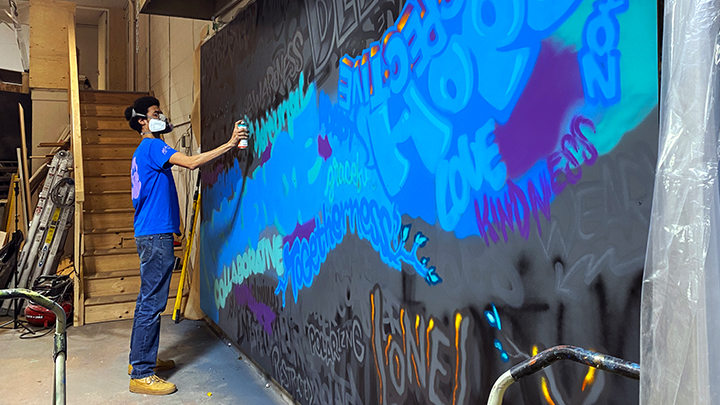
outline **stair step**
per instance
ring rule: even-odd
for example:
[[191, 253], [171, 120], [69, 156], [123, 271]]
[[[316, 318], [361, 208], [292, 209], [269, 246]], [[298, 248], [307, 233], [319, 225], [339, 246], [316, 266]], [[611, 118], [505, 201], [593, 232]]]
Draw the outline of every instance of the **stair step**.
[[[95, 250], [89, 249], [86, 241], [86, 253], [83, 257], [83, 261], [85, 268], [85, 277], [94, 277], [98, 274], [116, 271], [136, 270], [140, 268], [140, 262], [133, 238], [132, 242], [127, 241], [124, 245], [117, 247], [118, 252], [113, 252], [114, 249]], [[182, 256], [183, 246], [176, 246], [174, 249], [175, 256]], [[86, 233], [85, 238], [89, 237]]]
[[87, 249], [87, 245], [84, 255], [85, 257], [96, 256], [108, 256], [126, 254], [137, 254], [137, 249], [133, 239], [132, 246], [120, 246], [112, 248], [104, 249]]
[[109, 156], [111, 157], [91, 158], [84, 157], [83, 161], [113, 161], [111, 162], [118, 161], [128, 161], [131, 159], [127, 157], [115, 157]]
[[[137, 254], [137, 249], [133, 238], [133, 244], [129, 247], [119, 247], [107, 249], [96, 249], [90, 250], [86, 249], [84, 256], [107, 256], [125, 254]], [[177, 256], [178, 252], [182, 253], [183, 249], [183, 246], [175, 246], [174, 250]]]
[[[116, 300], [124, 298], [128, 294], [133, 294], [136, 299], [140, 289], [141, 283], [139, 269], [136, 274], [121, 277], [109, 278], [85, 278], [85, 288], [86, 306], [89, 300], [97, 300], [92, 302], [96, 305], [102, 303], [116, 303]], [[180, 271], [174, 271], [170, 283], [170, 291], [177, 291], [180, 277]]]
[[126, 207], [124, 208], [104, 208], [88, 209], [86, 208], [82, 211], [87, 214], [99, 214], [122, 213], [134, 213], [134, 207]]
[[130, 177], [131, 163], [131, 158], [124, 158], [121, 160], [84, 160], [84, 172], [85, 176], [101, 176], [111, 174], [123, 174], [129, 178]]
[[95, 213], [91, 213], [85, 212], [83, 218], [84, 230], [97, 229], [109, 229], [118, 228], [129, 224], [133, 224], [134, 218], [134, 210], [123, 210], [121, 211], [103, 211]]
[[[88, 252], [119, 249], [132, 249], [136, 252], [136, 248], [134, 234], [134, 230], [130, 229], [129, 231], [121, 232], [95, 233], [84, 233], [84, 240], [86, 256]], [[87, 202], [87, 195], [86, 197], [86, 204]]]
[[105, 279], [120, 278], [127, 277], [136, 276], [140, 274], [139, 269], [132, 269], [128, 270], [122, 270], [96, 273], [84, 277], [85, 280], [94, 280]]
[[132, 145], [83, 145], [83, 158], [86, 160], [99, 159], [111, 157], [114, 158], [124, 158], [130, 161], [134, 152], [135, 152], [136, 146]]
[[133, 209], [131, 194], [129, 191], [125, 191], [119, 194], [86, 194], [84, 206], [86, 212], [96, 212], [99, 210]]
[[96, 234], [121, 233], [126, 233], [124, 232], [133, 233], [135, 228], [131, 227], [122, 227], [122, 228], [100, 229], [95, 229], [83, 231], [85, 235], [91, 234], [95, 235]]
[[121, 178], [129, 178], [131, 174], [127, 173], [105, 173], [107, 174], [103, 174], [92, 176], [93, 177], [97, 177], [110, 178], [114, 177]]
[[109, 190], [118, 191], [128, 191], [128, 197], [130, 197], [131, 185], [131, 180], [129, 175], [125, 177], [118, 177], [112, 176], [108, 177], [104, 176], [85, 176], [85, 190], [91, 192], [101, 192]]
[[148, 95], [147, 93], [110, 91], [80, 91], [80, 100], [81, 104], [102, 104], [123, 105], [126, 107], [132, 105], [137, 98]]
[[102, 104], [86, 103], [82, 103], [80, 106], [81, 117], [89, 116], [106, 117], [122, 117], [124, 120], [124, 111], [130, 105], [110, 104]]
[[[134, 318], [135, 303], [137, 296], [136, 293], [130, 300], [123, 302], [103, 304], [95, 304], [85, 307], [85, 323], [87, 324], [119, 320], [130, 319]], [[166, 309], [162, 315], [169, 315], [173, 313], [176, 292], [171, 291]], [[188, 293], [185, 289], [182, 299], [183, 305], [187, 302]]]
[[[139, 284], [138, 286], [138, 291], [121, 293], [110, 295], [104, 295], [85, 298], [85, 307], [104, 305], [107, 304], [130, 303], [135, 304], [139, 291]], [[179, 279], [173, 284], [171, 280], [171, 288], [168, 297], [173, 299], [177, 293], [177, 290]], [[168, 307], [171, 304], [169, 300]]]
[[[130, 193], [130, 191], [128, 190], [102, 190], [98, 191], [86, 191], [86, 195], [116, 195], [114, 196], [121, 195], [126, 195]], [[101, 177], [103, 176], [98, 176]]]
[[139, 257], [136, 251], [130, 252], [113, 255], [103, 256], [84, 256], [83, 261], [86, 275], [91, 276], [103, 272], [138, 269], [140, 268], [140, 264]]
[[81, 130], [99, 130], [110, 131], [114, 130], [121, 131], [126, 131], [131, 129], [128, 122], [122, 117], [81, 117]]
[[128, 130], [86, 130], [82, 131], [82, 141], [84, 145], [132, 145], [136, 147], [140, 143], [141, 139], [140, 135], [136, 132], [128, 128]]

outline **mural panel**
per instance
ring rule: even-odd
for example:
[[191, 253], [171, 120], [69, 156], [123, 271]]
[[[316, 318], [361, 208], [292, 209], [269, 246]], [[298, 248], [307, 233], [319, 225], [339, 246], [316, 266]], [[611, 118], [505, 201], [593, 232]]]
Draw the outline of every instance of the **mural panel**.
[[[203, 199], [200, 232], [202, 309], [257, 362], [302, 404], [461, 404], [485, 402], [495, 379], [512, 365], [557, 343], [576, 345], [639, 361], [639, 302], [657, 149], [657, 58], [655, 2], [648, 0], [411, 0], [258, 0], [202, 47], [203, 149], [213, 148], [227, 141], [233, 121], [244, 116], [253, 136], [248, 150], [233, 152], [202, 169]], [[562, 363], [509, 389], [506, 404], [612, 404], [637, 402], [638, 383], [574, 364]]]

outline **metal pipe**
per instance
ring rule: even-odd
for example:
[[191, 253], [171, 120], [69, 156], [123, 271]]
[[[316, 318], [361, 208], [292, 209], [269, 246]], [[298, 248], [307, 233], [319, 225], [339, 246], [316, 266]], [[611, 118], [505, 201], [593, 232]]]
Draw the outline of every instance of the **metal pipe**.
[[53, 392], [54, 404], [59, 405], [65, 405], [66, 401], [66, 390], [65, 388], [67, 339], [66, 338], [66, 313], [60, 305], [39, 293], [25, 289], [10, 289], [8, 290], [0, 290], [0, 300], [7, 299], [25, 298], [50, 310], [55, 314], [56, 320], [55, 324], [56, 328], [54, 339], [54, 343], [53, 360], [55, 364], [53, 384]]
[[186, 121], [176, 125], [173, 125], [173, 129], [177, 129], [177, 128], [193, 123], [191, 122], [193, 121], [190, 120]]
[[640, 365], [612, 356], [602, 354], [578, 347], [566, 345], [561, 345], [550, 348], [514, 366], [500, 377], [493, 386], [487, 404], [491, 405], [501, 405], [505, 391], [512, 384], [547, 367], [560, 360], [568, 360], [637, 380], [640, 376]]
[[493, 386], [488, 401], [488, 405], [501, 405], [505, 392], [510, 385], [515, 382], [511, 374], [510, 369], [500, 376]]

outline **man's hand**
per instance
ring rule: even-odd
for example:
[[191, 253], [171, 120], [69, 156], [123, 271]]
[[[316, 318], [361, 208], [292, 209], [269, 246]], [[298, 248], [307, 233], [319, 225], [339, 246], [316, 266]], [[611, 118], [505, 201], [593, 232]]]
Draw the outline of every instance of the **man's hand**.
[[167, 160], [172, 164], [187, 168], [192, 170], [209, 162], [238, 147], [240, 140], [249, 138], [249, 131], [245, 126], [241, 127], [237, 126], [243, 121], [239, 119], [235, 124], [231, 138], [227, 143], [216, 148], [210, 151], [204, 152], [198, 155], [188, 156], [180, 152], [175, 153]]
[[236, 148], [238, 145], [241, 139], [247, 139], [249, 135], [249, 132], [246, 126], [239, 126], [242, 122], [242, 120], [237, 120], [239, 121], [235, 122], [233, 132], [231, 138], [228, 143], [232, 148]]

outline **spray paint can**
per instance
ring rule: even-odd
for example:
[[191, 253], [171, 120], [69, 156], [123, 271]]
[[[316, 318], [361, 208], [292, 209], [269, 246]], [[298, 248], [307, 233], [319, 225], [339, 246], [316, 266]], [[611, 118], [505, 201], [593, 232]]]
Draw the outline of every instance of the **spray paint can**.
[[[246, 149], [248, 146], [248, 139], [241, 139], [239, 143], [238, 148], [242, 149]], [[240, 121], [238, 124], [238, 128], [246, 128], [247, 130], [247, 126], [244, 120], [240, 120]]]

